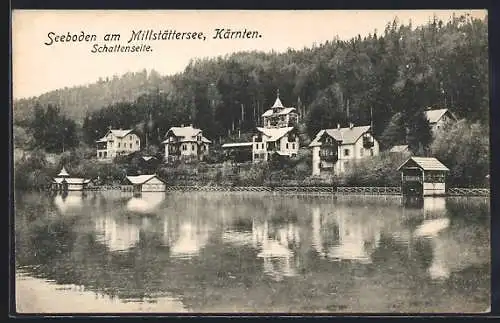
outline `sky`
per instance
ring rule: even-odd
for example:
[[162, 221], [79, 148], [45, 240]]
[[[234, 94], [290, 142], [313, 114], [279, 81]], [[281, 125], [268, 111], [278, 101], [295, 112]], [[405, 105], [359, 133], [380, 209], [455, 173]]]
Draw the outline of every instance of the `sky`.
[[[219, 56], [245, 50], [284, 51], [289, 48], [300, 49], [323, 43], [336, 37], [345, 40], [360, 35], [365, 36], [376, 31], [382, 35], [385, 26], [395, 18], [401, 23], [407, 24], [411, 21], [414, 27], [425, 24], [434, 16], [446, 22], [454, 12], [457, 16], [467, 13], [475, 17], [482, 18], [486, 16], [486, 10], [369, 10], [362, 11], [320, 10], [239, 11], [235, 10], [118, 10], [14, 10], [12, 14], [12, 75], [14, 99], [36, 96], [52, 90], [97, 82], [98, 78], [153, 69], [164, 75], [182, 72], [192, 58]], [[203, 32], [207, 40], [169, 40], [128, 42], [131, 35], [141, 29], [155, 31], [174, 30], [178, 32]], [[116, 44], [125, 45], [150, 45], [152, 51], [136, 53], [91, 53], [94, 44], [112, 46]], [[212, 39], [216, 29], [222, 29], [258, 31], [261, 36], [253, 39]], [[49, 32], [58, 35], [74, 34], [79, 35], [83, 32], [89, 35], [95, 34], [97, 41], [83, 42], [54, 42], [50, 46]], [[107, 34], [120, 34], [120, 40], [107, 42], [102, 39]]]

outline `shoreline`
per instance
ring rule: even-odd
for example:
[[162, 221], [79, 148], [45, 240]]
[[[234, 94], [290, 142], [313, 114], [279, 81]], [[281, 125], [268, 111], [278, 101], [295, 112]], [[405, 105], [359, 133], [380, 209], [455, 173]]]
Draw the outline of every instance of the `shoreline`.
[[[369, 195], [384, 196], [384, 195], [404, 197], [399, 186], [366, 186], [362, 187], [348, 186], [339, 186], [335, 187], [331, 186], [233, 186], [211, 185], [172, 185], [166, 187], [165, 192], [225, 192], [229, 193], [238, 192], [260, 192], [276, 194], [319, 195], [325, 195], [342, 196], [347, 195], [351, 196], [360, 195], [364, 196]], [[413, 197], [490, 197], [490, 189], [486, 188], [449, 188], [445, 194], [420, 196], [410, 196]], [[118, 192], [132, 192], [128, 189], [125, 189], [121, 186], [113, 186], [103, 185], [69, 192], [103, 192], [107, 191]], [[61, 192], [50, 190], [41, 190], [51, 192]]]
[[149, 313], [179, 313], [186, 312], [184, 305], [178, 300], [167, 297], [158, 299], [156, 303], [149, 303], [127, 302], [98, 293], [87, 290], [82, 286], [70, 285], [57, 285], [39, 278], [34, 278], [24, 274], [16, 273], [15, 284], [15, 314], [27, 315], [34, 314], [73, 314], [116, 313], [134, 313], [138, 312]]

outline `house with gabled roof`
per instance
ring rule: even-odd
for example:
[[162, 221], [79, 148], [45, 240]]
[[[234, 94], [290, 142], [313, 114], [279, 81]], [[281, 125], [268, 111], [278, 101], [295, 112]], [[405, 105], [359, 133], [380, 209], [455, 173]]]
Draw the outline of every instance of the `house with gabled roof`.
[[338, 174], [342, 174], [353, 164], [357, 161], [369, 157], [379, 155], [379, 143], [373, 136], [371, 132], [371, 126], [355, 126], [351, 122], [349, 127], [341, 128], [339, 124], [335, 129], [324, 129], [319, 131], [309, 146], [312, 150], [312, 175], [317, 176], [324, 172]]
[[445, 108], [443, 109], [433, 109], [429, 107], [425, 110], [425, 114], [431, 128], [432, 133], [434, 134], [440, 129], [458, 120], [454, 114], [450, 110]]
[[118, 156], [128, 155], [129, 154], [136, 151], [139, 151], [141, 147], [141, 143], [140, 138], [134, 130], [130, 129], [125, 130], [121, 129], [109, 129], [107, 133], [103, 137], [96, 141], [97, 149], [97, 159], [101, 161], [110, 161], [114, 158]]
[[128, 184], [133, 186], [134, 192], [164, 192], [166, 189], [166, 183], [155, 174], [149, 175], [126, 176], [126, 181]]
[[401, 184], [403, 196], [422, 196], [445, 195], [446, 191], [446, 175], [449, 171], [449, 168], [436, 158], [432, 157], [418, 157], [412, 156], [400, 165], [397, 170], [401, 172]]
[[295, 107], [285, 107], [282, 103], [279, 97], [279, 91], [278, 89], [276, 99], [272, 107], [262, 114], [263, 126], [257, 127], [251, 142], [235, 143], [228, 143], [223, 145], [223, 149], [229, 153], [232, 152], [246, 155], [251, 152], [251, 158], [253, 162], [268, 161], [272, 156], [277, 155], [287, 157], [295, 157], [299, 149], [299, 138], [298, 131], [296, 127], [299, 117]]
[[263, 127], [268, 128], [281, 128], [292, 127], [296, 126], [299, 117], [295, 107], [285, 107], [282, 103], [279, 97], [279, 89], [277, 92], [277, 97], [273, 106], [262, 114], [263, 123]]
[[208, 156], [210, 140], [203, 136], [203, 132], [201, 129], [195, 128], [191, 125], [187, 126], [182, 125], [179, 127], [171, 127], [165, 135], [165, 139], [162, 143], [165, 148], [165, 161], [183, 158], [194, 158], [201, 160]]
[[252, 148], [253, 156], [252, 158], [253, 162], [269, 160], [273, 154], [277, 154], [281, 156], [294, 157], [297, 155], [299, 147], [299, 137], [297, 129], [294, 127], [270, 128], [264, 127], [257, 127], [257, 134], [252, 137], [253, 150]]

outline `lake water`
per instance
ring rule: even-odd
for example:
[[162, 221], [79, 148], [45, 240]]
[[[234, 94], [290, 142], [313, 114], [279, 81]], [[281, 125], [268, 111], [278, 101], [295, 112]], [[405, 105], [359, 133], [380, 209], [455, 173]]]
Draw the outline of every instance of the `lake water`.
[[450, 312], [461, 313], [484, 312], [490, 305], [490, 219], [489, 198], [425, 198], [423, 202], [407, 205], [399, 197], [369, 196], [311, 197], [276, 195], [265, 193], [145, 193], [139, 198], [123, 192], [72, 192], [67, 196], [32, 193], [15, 194], [15, 221], [16, 295], [18, 312], [86, 313], [125, 312], [328, 312], [337, 313]]

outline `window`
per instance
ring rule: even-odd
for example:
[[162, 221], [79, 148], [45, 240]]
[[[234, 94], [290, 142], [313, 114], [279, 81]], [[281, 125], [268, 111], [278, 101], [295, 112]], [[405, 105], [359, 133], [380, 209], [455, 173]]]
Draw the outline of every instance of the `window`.
[[372, 149], [370, 149], [370, 155], [373, 156], [374, 156], [374, 150]]
[[259, 154], [254, 154], [254, 159], [259, 159]]
[[292, 149], [295, 149], [295, 143], [292, 143]]
[[264, 143], [261, 144], [261, 149], [264, 149]]
[[130, 134], [129, 138], [130, 142], [132, 140], [132, 136]]
[[345, 157], [349, 156], [350, 151], [348, 150], [350, 149], [344, 149], [344, 156], [347, 156]]
[[120, 148], [121, 143], [119, 141], [118, 144], [118, 148]]
[[182, 146], [182, 150], [186, 150], [186, 146], [184, 143]]
[[286, 149], [289, 149], [289, 143], [286, 143]]
[[195, 146], [196, 145], [192, 144], [192, 150], [195, 151]]
[[363, 157], [364, 149], [362, 148], [360, 148], [360, 157]]
[[140, 141], [136, 140], [136, 145], [139, 146], [139, 142]]
[[130, 143], [130, 149], [132, 149], [132, 143]]
[[103, 157], [102, 156], [102, 152], [99, 152], [98, 155], [99, 158]]
[[104, 158], [107, 158], [107, 152], [106, 151], [102, 154], [104, 154]]

